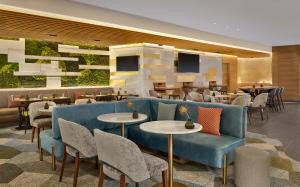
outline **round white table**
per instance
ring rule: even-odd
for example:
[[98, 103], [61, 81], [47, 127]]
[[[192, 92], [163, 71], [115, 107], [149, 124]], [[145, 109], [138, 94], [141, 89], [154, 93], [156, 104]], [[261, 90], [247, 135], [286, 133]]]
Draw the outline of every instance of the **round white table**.
[[97, 119], [100, 121], [115, 124], [120, 124], [121, 126], [121, 136], [125, 137], [125, 124], [130, 124], [140, 122], [147, 120], [148, 116], [144, 114], [139, 113], [137, 119], [135, 119], [132, 117], [132, 113], [110, 113], [108, 114], [103, 114], [98, 116]]
[[[168, 182], [169, 187], [178, 186], [185, 186], [184, 184], [178, 183], [173, 182], [173, 135], [180, 134], [186, 134], [198, 132], [202, 130], [202, 125], [198, 124], [199, 123], [194, 123], [195, 126], [194, 129], [186, 129], [185, 126], [186, 121], [170, 121], [166, 120], [168, 121], [156, 121], [146, 122], [140, 125], [140, 129], [147, 132], [159, 134], [164, 134], [168, 135], [168, 164], [169, 168], [168, 172], [169, 176], [169, 184]], [[162, 184], [158, 185], [161, 186], [161, 185]]]

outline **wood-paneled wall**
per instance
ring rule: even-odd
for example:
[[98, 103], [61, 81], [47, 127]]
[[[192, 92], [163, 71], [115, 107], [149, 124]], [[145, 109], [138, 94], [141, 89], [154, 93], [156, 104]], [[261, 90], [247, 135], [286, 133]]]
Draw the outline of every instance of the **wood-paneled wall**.
[[[238, 61], [237, 57], [229, 56], [223, 56], [222, 63], [224, 64], [228, 64], [228, 74], [227, 72], [228, 77], [226, 79], [228, 79], [228, 88], [229, 92], [232, 92], [238, 89], [237, 70], [238, 72]], [[222, 78], [224, 79], [226, 78]]]
[[300, 101], [300, 45], [294, 45], [292, 46], [279, 46], [273, 47], [272, 73], [273, 85], [280, 86], [285, 88], [285, 91], [283, 95], [283, 99], [289, 101]]

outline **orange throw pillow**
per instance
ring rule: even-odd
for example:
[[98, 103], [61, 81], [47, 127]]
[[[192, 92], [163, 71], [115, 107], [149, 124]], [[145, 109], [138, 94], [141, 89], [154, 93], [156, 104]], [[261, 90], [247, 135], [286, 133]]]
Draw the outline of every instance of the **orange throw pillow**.
[[203, 127], [202, 131], [201, 132], [220, 136], [220, 126], [221, 114], [223, 109], [221, 108], [210, 108], [198, 107], [198, 123], [202, 125]]

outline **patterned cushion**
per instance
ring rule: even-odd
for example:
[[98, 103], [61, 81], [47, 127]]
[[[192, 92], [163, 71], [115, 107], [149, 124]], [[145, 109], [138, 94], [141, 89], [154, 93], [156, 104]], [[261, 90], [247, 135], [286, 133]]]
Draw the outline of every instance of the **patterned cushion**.
[[212, 108], [198, 107], [198, 121], [203, 127], [202, 132], [220, 136], [220, 124], [221, 114], [223, 109], [221, 108]]
[[177, 104], [167, 104], [160, 102], [159, 101], [158, 108], [158, 113], [157, 120], [174, 120], [175, 116], [175, 112], [176, 110]]

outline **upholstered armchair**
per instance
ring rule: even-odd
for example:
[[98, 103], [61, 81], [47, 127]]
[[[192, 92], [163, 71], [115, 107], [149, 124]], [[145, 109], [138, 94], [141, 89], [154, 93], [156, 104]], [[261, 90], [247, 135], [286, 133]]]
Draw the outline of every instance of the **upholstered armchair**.
[[81, 158], [96, 158], [96, 165], [98, 165], [97, 152], [96, 147], [92, 133], [85, 127], [79, 124], [59, 118], [58, 120], [60, 132], [61, 132], [62, 141], [64, 145], [63, 149], [64, 149], [63, 153], [62, 164], [61, 168], [59, 181], [61, 182], [62, 180], [67, 154], [73, 157], [75, 157], [75, 163], [73, 177], [73, 186], [77, 186], [77, 180], [79, 171], [80, 159]]
[[138, 183], [157, 175], [162, 173], [163, 186], [165, 187], [167, 182], [167, 173], [168, 163], [164, 160], [148, 154], [142, 153], [136, 144], [128, 139], [120, 136], [104, 132], [98, 129], [95, 129], [94, 132], [96, 147], [97, 147], [98, 157], [100, 164], [99, 187], [103, 187], [104, 177], [107, 176], [115, 180], [120, 181], [120, 187], [125, 187], [127, 183], [134, 181], [138, 187]]
[[42, 101], [40, 102], [35, 102], [30, 104], [28, 108], [29, 113], [29, 117], [30, 123], [32, 127], [32, 133], [31, 142], [33, 142], [35, 134], [36, 132], [37, 134], [37, 141], [38, 149], [40, 149], [40, 131], [41, 127], [43, 130], [45, 126], [51, 127], [52, 120], [51, 115], [41, 113], [39, 109], [43, 109], [46, 103], [48, 103], [49, 107], [53, 107], [57, 105], [53, 102], [49, 101]]
[[78, 104], [88, 104], [90, 100], [91, 103], [95, 103], [97, 101], [95, 99], [89, 98], [85, 98], [83, 99], [79, 99], [75, 100], [75, 104], [77, 105]]
[[[252, 113], [255, 111], [259, 111], [261, 116], [261, 119], [264, 120], [264, 114], [263, 116], [264, 111], [267, 111], [266, 107], [268, 100], [268, 93], [262, 93], [258, 95], [254, 98], [253, 102], [251, 102], [249, 107], [248, 109], [250, 120], [252, 119]], [[268, 112], [267, 114], [267, 119], [268, 117]]]
[[246, 95], [239, 96], [234, 99], [231, 103], [232, 105], [236, 105], [244, 107], [248, 107], [250, 105], [251, 101], [251, 96], [248, 94], [244, 94]]
[[193, 91], [192, 91], [188, 93], [187, 98], [189, 100], [199, 102], [204, 102], [204, 100], [203, 95], [197, 92]]

